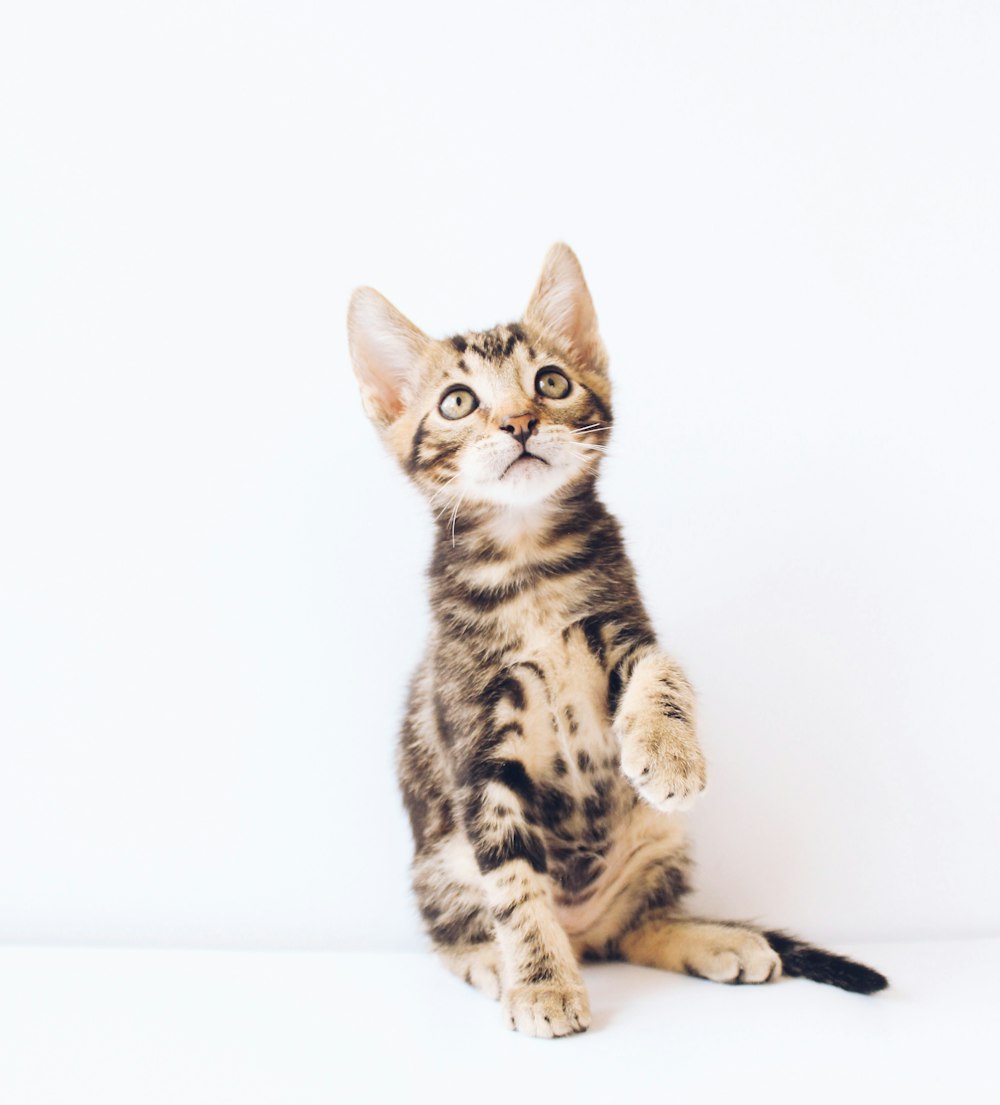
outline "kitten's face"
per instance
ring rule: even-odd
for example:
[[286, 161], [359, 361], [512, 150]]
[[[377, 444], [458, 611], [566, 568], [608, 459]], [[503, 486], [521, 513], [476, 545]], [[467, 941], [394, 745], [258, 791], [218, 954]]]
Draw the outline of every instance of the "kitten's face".
[[350, 319], [353, 359], [367, 410], [409, 476], [443, 511], [458, 503], [528, 506], [542, 502], [596, 471], [610, 427], [610, 388], [593, 309], [575, 256], [563, 245], [552, 250], [523, 322], [435, 342], [416, 329], [381, 297], [366, 288], [354, 294]]
[[461, 496], [464, 501], [524, 505], [542, 501], [582, 475], [595, 471], [610, 422], [606, 380], [600, 380], [539, 335], [531, 335], [522, 324], [466, 335], [442, 343], [402, 417], [389, 430], [388, 437], [409, 475], [430, 495], [448, 488], [448, 499]]

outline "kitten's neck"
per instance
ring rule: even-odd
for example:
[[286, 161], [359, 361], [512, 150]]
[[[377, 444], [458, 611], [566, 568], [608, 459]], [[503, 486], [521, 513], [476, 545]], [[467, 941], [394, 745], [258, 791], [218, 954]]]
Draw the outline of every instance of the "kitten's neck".
[[541, 502], [522, 506], [491, 504], [460, 506], [454, 517], [447, 514], [437, 522], [436, 555], [446, 560], [463, 559], [471, 554], [483, 558], [531, 560], [536, 553], [543, 554], [547, 546], [562, 534], [586, 531], [605, 510], [596, 495], [594, 478], [589, 478], [569, 485], [559, 493]]
[[491, 541], [501, 547], [508, 546], [514, 549], [526, 545], [532, 545], [542, 543], [552, 528], [559, 509], [557, 505], [548, 501], [524, 506], [503, 505], [490, 512], [481, 522], [479, 528]]

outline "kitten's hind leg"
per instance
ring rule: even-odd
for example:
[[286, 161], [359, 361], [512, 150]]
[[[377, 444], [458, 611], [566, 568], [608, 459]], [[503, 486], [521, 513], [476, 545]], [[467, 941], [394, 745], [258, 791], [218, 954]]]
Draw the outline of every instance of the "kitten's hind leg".
[[631, 963], [684, 973], [723, 983], [765, 983], [780, 977], [782, 970], [781, 959], [762, 934], [741, 925], [690, 919], [653, 912], [620, 940], [621, 953]]
[[501, 955], [495, 932], [495, 922], [486, 900], [483, 884], [468, 842], [459, 833], [454, 833], [415, 859], [413, 884], [421, 914], [434, 950], [453, 973], [491, 998], [499, 999], [501, 987]]
[[448, 969], [491, 999], [499, 1000], [501, 991], [501, 962], [499, 948], [495, 940], [485, 943], [461, 946], [436, 946], [435, 949]]

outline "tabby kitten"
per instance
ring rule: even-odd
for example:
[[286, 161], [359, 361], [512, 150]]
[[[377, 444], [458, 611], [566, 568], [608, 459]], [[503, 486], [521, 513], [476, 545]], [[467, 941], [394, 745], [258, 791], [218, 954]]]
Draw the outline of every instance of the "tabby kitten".
[[610, 382], [596, 315], [577, 257], [561, 243], [551, 249], [522, 321], [440, 341], [427, 337], [372, 288], [355, 291], [349, 310], [350, 349], [365, 409], [407, 474], [431, 502], [438, 525], [430, 575], [433, 624], [426, 654], [413, 679], [399, 750], [399, 776], [415, 842], [412, 883], [433, 946], [450, 970], [501, 1003], [511, 1028], [549, 1038], [584, 1031], [591, 1020], [579, 960], [620, 959], [724, 982], [763, 983], [785, 972], [868, 994], [888, 985], [882, 974], [778, 932], [690, 917], [680, 907], [689, 886], [690, 862], [680, 814], [706, 786], [705, 762], [697, 739], [693, 690], [679, 666], [658, 645], [615, 520], [596, 495], [595, 480], [612, 423]]

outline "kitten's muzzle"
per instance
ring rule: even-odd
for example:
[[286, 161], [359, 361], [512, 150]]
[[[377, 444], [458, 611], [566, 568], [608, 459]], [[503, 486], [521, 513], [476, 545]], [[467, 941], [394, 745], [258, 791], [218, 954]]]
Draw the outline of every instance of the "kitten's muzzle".
[[501, 474], [499, 478], [501, 480], [517, 465], [521, 462], [537, 461], [548, 467], [549, 462], [539, 455], [529, 452], [526, 447], [522, 447], [522, 452], [510, 462]]

